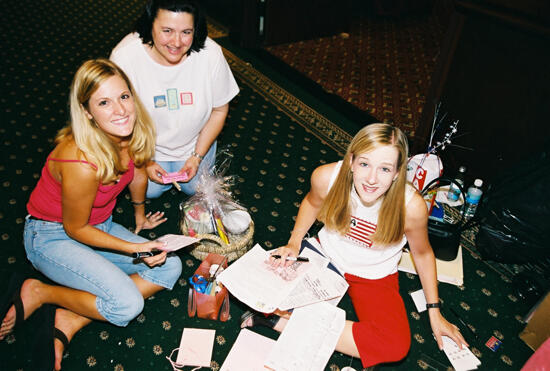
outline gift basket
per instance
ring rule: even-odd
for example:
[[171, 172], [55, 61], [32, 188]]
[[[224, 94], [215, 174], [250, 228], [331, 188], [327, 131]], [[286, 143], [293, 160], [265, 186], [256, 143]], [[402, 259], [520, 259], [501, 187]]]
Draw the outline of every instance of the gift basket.
[[230, 188], [235, 184], [235, 177], [225, 175], [232, 156], [227, 150], [222, 150], [217, 155], [215, 168], [211, 173], [206, 172], [197, 175], [200, 180], [195, 194], [186, 201], [180, 204], [181, 215], [180, 228], [182, 233], [201, 240], [190, 253], [197, 259], [203, 260], [211, 253], [226, 256], [228, 261], [233, 261], [246, 253], [251, 247], [253, 242], [254, 224], [247, 209], [234, 200]]

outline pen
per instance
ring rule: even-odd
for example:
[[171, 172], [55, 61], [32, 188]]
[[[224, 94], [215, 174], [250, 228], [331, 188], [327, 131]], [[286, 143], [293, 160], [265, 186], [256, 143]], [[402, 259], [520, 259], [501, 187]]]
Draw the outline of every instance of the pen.
[[152, 250], [154, 251], [150, 251], [138, 252], [132, 253], [132, 257], [136, 259], [144, 258], [147, 257], [151, 257], [159, 254], [163, 252], [162, 250]]
[[[306, 257], [300, 257], [287, 256], [286, 259], [288, 261], [294, 261], [305, 262], [309, 262], [309, 259]], [[282, 255], [274, 254], [270, 256], [276, 259], [280, 259]]]
[[477, 339], [478, 339], [478, 337], [477, 335], [465, 322], [452, 307], [449, 308], [451, 311], [463, 326], [467, 328], [472, 335]]

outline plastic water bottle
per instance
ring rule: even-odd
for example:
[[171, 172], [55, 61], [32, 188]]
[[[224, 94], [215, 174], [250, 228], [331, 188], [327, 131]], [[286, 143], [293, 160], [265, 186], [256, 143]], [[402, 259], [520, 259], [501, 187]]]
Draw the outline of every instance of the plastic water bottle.
[[467, 193], [465, 207], [464, 216], [467, 220], [473, 217], [475, 213], [480, 200], [482, 195], [481, 187], [484, 182], [480, 179], [476, 179], [473, 186], [469, 187]]
[[[449, 190], [447, 194], [447, 199], [454, 202], [459, 200], [461, 192], [459, 188], [454, 183], [450, 183]], [[454, 180], [458, 183], [463, 187], [464, 187], [465, 177], [466, 167], [464, 166], [460, 166], [458, 170], [458, 174]]]

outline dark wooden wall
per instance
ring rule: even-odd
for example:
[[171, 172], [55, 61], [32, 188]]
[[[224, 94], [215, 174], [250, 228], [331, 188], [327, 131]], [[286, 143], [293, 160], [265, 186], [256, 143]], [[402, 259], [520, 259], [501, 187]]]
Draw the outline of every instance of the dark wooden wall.
[[[456, 2], [446, 39], [444, 43], [420, 124], [414, 150], [419, 151], [424, 148], [432, 124], [434, 102], [442, 102], [442, 110], [452, 119], [460, 119], [459, 132], [461, 136], [454, 143], [473, 149], [467, 150], [450, 147], [442, 152], [442, 158], [451, 176], [461, 164], [468, 167], [469, 182], [476, 176], [490, 182], [503, 171], [519, 164], [548, 147], [550, 135], [550, 29], [542, 18], [531, 16], [521, 8], [514, 10], [475, 5], [471, 2]], [[538, 9], [530, 13], [539, 14]]]

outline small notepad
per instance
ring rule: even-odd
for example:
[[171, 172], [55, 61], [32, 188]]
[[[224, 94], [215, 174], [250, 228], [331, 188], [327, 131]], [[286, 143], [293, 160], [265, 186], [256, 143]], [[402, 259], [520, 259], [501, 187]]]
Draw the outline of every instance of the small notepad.
[[183, 366], [193, 366], [210, 367], [213, 349], [215, 334], [215, 330], [211, 329], [206, 329], [184, 328], [179, 348], [176, 364]]
[[468, 347], [464, 346], [460, 349], [456, 343], [450, 338], [446, 336], [442, 336], [443, 342], [443, 349], [453, 367], [457, 371], [462, 371], [475, 370], [481, 363], [478, 358], [474, 355]]

